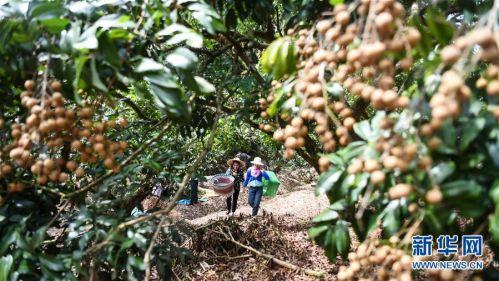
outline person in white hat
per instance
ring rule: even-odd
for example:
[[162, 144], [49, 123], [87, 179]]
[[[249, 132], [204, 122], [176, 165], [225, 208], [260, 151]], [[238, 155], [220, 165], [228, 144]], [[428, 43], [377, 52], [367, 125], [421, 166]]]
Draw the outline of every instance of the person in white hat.
[[229, 165], [229, 169], [226, 171], [226, 175], [230, 175], [234, 177], [234, 192], [226, 199], [227, 207], [227, 215], [234, 214], [236, 210], [237, 206], [238, 197], [240, 190], [240, 186], [244, 179], [244, 172], [243, 170], [246, 165], [242, 160], [237, 157], [232, 159], [228, 160], [227, 164]]
[[263, 184], [262, 182], [263, 178], [269, 180], [269, 177], [265, 171], [263, 166], [265, 166], [260, 157], [256, 157], [250, 162], [254, 165], [247, 170], [245, 179], [243, 185], [244, 188], [249, 188], [248, 198], [248, 202], [252, 208], [252, 215], [256, 216], [258, 212], [261, 199], [263, 192]]

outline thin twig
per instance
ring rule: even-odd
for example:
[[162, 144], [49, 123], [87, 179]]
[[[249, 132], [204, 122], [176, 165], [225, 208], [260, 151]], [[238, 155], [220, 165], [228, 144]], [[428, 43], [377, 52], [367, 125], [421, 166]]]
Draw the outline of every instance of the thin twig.
[[57, 212], [48, 224], [47, 223], [46, 229], [50, 228], [50, 227], [60, 215], [65, 208], [70, 202], [71, 201], [68, 201], [64, 202], [62, 206], [61, 206]]
[[167, 221], [167, 217], [165, 215], [158, 224], [155, 232], [151, 239], [151, 241], [147, 250], [144, 256], [144, 263], [146, 268], [145, 273], [144, 281], [148, 281], [150, 280], [151, 272], [150, 261], [151, 253], [154, 247], [156, 241], [162, 228], [163, 224]]

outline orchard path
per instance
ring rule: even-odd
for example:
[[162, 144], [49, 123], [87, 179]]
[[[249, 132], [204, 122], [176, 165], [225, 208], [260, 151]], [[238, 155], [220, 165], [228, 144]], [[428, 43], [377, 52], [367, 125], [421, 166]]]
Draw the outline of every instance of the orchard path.
[[[272, 198], [263, 197], [260, 206], [259, 216], [264, 212], [271, 213], [275, 216], [292, 216], [298, 221], [308, 221], [329, 206], [328, 198], [324, 195], [316, 196], [314, 192], [315, 187], [310, 184], [303, 184], [299, 185], [296, 181], [292, 187], [287, 184], [282, 184], [276, 197]], [[211, 190], [202, 189], [207, 191], [208, 201], [196, 206], [177, 205], [171, 215], [179, 219], [184, 219], [189, 223], [193, 225], [203, 225], [210, 221], [227, 217], [226, 212], [226, 204], [224, 196], [213, 196]], [[251, 214], [251, 208], [247, 202], [248, 193], [240, 192], [238, 200], [238, 206], [235, 215], [245, 214], [247, 215]]]

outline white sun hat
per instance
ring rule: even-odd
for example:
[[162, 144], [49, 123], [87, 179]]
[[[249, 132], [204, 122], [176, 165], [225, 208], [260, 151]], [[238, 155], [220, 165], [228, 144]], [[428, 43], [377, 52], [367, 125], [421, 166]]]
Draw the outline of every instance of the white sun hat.
[[253, 161], [251, 161], [252, 164], [264, 166], [265, 164], [263, 163], [261, 158], [259, 157], [255, 157]]

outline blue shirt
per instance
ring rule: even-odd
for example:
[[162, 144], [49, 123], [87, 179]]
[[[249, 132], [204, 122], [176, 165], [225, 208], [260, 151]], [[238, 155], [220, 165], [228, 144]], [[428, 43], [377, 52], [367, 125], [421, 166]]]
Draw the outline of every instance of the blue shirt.
[[244, 187], [251, 186], [263, 186], [262, 180], [264, 178], [268, 180], [270, 179], [266, 172], [263, 172], [258, 175], [260, 176], [255, 177], [251, 175], [251, 169], [253, 168], [251, 168], [247, 170], [245, 179], [243, 185]]

